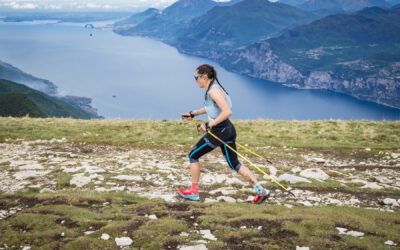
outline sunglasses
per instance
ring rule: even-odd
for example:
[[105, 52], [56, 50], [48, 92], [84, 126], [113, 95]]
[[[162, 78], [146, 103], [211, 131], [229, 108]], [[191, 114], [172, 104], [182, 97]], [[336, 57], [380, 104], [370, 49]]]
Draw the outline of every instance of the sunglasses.
[[201, 78], [202, 74], [198, 74], [200, 75], [195, 76], [197, 75], [194, 75], [195, 80], [197, 80], [200, 76]]

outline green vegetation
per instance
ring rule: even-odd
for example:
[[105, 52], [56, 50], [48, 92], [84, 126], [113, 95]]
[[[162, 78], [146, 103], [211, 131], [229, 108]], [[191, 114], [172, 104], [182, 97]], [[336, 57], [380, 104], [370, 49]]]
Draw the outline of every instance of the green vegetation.
[[14, 93], [8, 94], [0, 94], [0, 116], [5, 117], [9, 116], [16, 117], [22, 117], [27, 115], [30, 117], [40, 117], [45, 118], [48, 116], [39, 109], [33, 101], [29, 99], [26, 95], [22, 94]]
[[[171, 148], [171, 145], [182, 145], [187, 149], [191, 148], [201, 135], [196, 129], [194, 122], [170, 120], [166, 121], [142, 120], [79, 120], [66, 118], [58, 119], [0, 118], [0, 143], [8, 139], [14, 140], [18, 138], [29, 140], [60, 138], [64, 137], [70, 142], [81, 142], [121, 146], [128, 145], [150, 148]], [[324, 149], [322, 148], [342, 149], [362, 149], [367, 147], [375, 149], [396, 149], [400, 147], [400, 122], [380, 121], [286, 121], [258, 120], [248, 121], [234, 120], [238, 135], [238, 142], [243, 145], [248, 144], [253, 148], [269, 146]]]
[[184, 35], [176, 40], [180, 47], [188, 51], [199, 51], [203, 50], [208, 51], [211, 47], [215, 50], [232, 49], [251, 44], [260, 40], [279, 34], [282, 30], [309, 23], [318, 17], [314, 15], [291, 6], [278, 3], [274, 3], [264, 0], [245, 0], [235, 5], [227, 7], [220, 7], [214, 8], [202, 16], [194, 20], [192, 25], [186, 28]]
[[[3, 209], [19, 206], [27, 206], [24, 210], [5, 220], [0, 221], [1, 244], [6, 244], [10, 247], [25, 246], [39, 247], [45, 249], [61, 248], [66, 249], [112, 249], [116, 248], [114, 239], [118, 237], [130, 237], [133, 241], [131, 248], [162, 249], [175, 248], [180, 245], [192, 245], [194, 241], [203, 239], [197, 230], [209, 230], [218, 240], [209, 242], [207, 246], [210, 249], [232, 248], [253, 249], [267, 249], [284, 248], [293, 249], [297, 246], [308, 246], [313, 249], [341, 249], [346, 248], [369, 249], [384, 249], [384, 241], [397, 239], [400, 233], [399, 214], [354, 208], [330, 206], [326, 207], [302, 208], [291, 209], [281, 206], [256, 206], [249, 204], [230, 204], [226, 203], [210, 204], [188, 202], [180, 203], [169, 203], [159, 200], [145, 200], [130, 194], [118, 192], [108, 193], [70, 191], [54, 193], [20, 193], [12, 195], [1, 194], [0, 199]], [[361, 239], [339, 234], [335, 227], [344, 227], [352, 230], [365, 232], [365, 236]], [[112, 237], [107, 241], [100, 238], [104, 232]], [[151, 220], [146, 215], [157, 215], [157, 220]], [[88, 231], [94, 231], [90, 234], [84, 234]], [[187, 232], [188, 236], [180, 235]]]
[[[71, 117], [75, 118], [88, 119], [92, 118], [94, 116], [70, 105], [53, 97], [51, 97], [39, 91], [30, 88], [24, 85], [9, 81], [0, 79], [0, 93], [6, 94], [7, 93], [18, 93], [23, 94], [29, 97], [29, 99], [33, 101], [40, 110], [44, 112], [47, 116], [54, 117]], [[16, 109], [19, 107], [8, 107], [11, 109]]]
[[[279, 205], [273, 199], [262, 205], [243, 203], [166, 202], [160, 199], [148, 200], [130, 192], [95, 192], [96, 185], [91, 181], [81, 189], [69, 183], [76, 173], [90, 174], [82, 169], [75, 172], [63, 172], [62, 166], [76, 167], [85, 162], [101, 168], [125, 169], [118, 174], [137, 176], [144, 175], [144, 167], [153, 166], [146, 174], [158, 173], [158, 179], [166, 179], [167, 173], [161, 173], [157, 167], [169, 162], [176, 173], [187, 170], [180, 162], [187, 157], [182, 151], [188, 151], [203, 133], [197, 133], [195, 124], [188, 121], [116, 120], [85, 120], [45, 118], [25, 118], [0, 118], [0, 143], [20, 143], [21, 139], [28, 140], [46, 140], [65, 137], [69, 142], [51, 145], [55, 150], [22, 152], [17, 159], [32, 161], [32, 157], [46, 169], [52, 171], [46, 176], [54, 186], [54, 192], [39, 192], [39, 188], [26, 186], [24, 190], [9, 194], [0, 192], [1, 210], [7, 211], [16, 210], [15, 214], [0, 220], [0, 247], [20, 248], [24, 246], [43, 249], [117, 249], [115, 238], [130, 237], [133, 241], [130, 249], [173, 249], [185, 245], [197, 245], [199, 240], [205, 240], [199, 230], [210, 230], [217, 240], [205, 243], [208, 249], [293, 249], [297, 246], [307, 246], [311, 249], [385, 249], [387, 240], [397, 241], [400, 230], [400, 214], [398, 210], [392, 213], [353, 207], [328, 205], [309, 207], [295, 205], [291, 208]], [[276, 121], [264, 120], [234, 121], [238, 135], [238, 142], [262, 154], [278, 153], [277, 159], [295, 159], [300, 154], [324, 152], [340, 159], [366, 159], [380, 155], [386, 158], [389, 151], [400, 153], [400, 122], [346, 121]], [[353, 177], [360, 177], [364, 172], [358, 170], [361, 166], [337, 166], [341, 173], [325, 165], [321, 167], [331, 178], [323, 182], [315, 181], [290, 185], [293, 189], [320, 192], [321, 196], [340, 191], [356, 198], [368, 197], [379, 202], [382, 198], [393, 197], [397, 199], [399, 191], [395, 189], [370, 190], [360, 189], [360, 183], [352, 182], [344, 186], [335, 177], [351, 173]], [[112, 186], [112, 182], [126, 187], [132, 182], [112, 179], [118, 173], [106, 172], [101, 174], [105, 178], [100, 187]], [[205, 186], [200, 198], [215, 198], [221, 194], [206, 194], [212, 190], [228, 186], [226, 182]], [[207, 171], [220, 174], [231, 174], [230, 170], [221, 164], [208, 164]], [[240, 184], [233, 184], [239, 190], [231, 197], [244, 200], [252, 193]], [[362, 239], [338, 233], [337, 226], [365, 233]], [[4, 171], [15, 173], [17, 169], [11, 160], [0, 162], [0, 168]], [[143, 148], [155, 151], [154, 155], [161, 155], [163, 159], [153, 159], [152, 155], [136, 155], [139, 151], [129, 151]], [[292, 168], [289, 164], [274, 164], [280, 174], [289, 173]], [[141, 187], [158, 189], [151, 179], [137, 182]], [[25, 179], [41, 185], [41, 177]], [[284, 204], [296, 204], [295, 198], [289, 197]], [[312, 163], [304, 160], [296, 166], [306, 167]], [[100, 238], [104, 232], [111, 237], [108, 241]], [[123, 164], [119, 161], [126, 156], [131, 159]], [[150, 219], [148, 215], [157, 215], [157, 220]], [[32, 144], [38, 149], [44, 146]], [[384, 171], [396, 171], [389, 167]], [[278, 187], [268, 184], [273, 190]], [[278, 201], [279, 192], [274, 192]], [[181, 173], [176, 178], [181, 181]], [[268, 172], [268, 168], [263, 166], [264, 171]], [[58, 160], [65, 158], [64, 162]]]
[[[381, 57], [379, 53], [386, 53], [384, 60], [380, 60], [379, 69], [390, 66], [393, 61], [388, 59], [398, 58], [400, 51], [399, 42], [400, 44], [400, 9], [394, 9], [386, 10], [376, 7], [372, 7], [353, 14], [342, 14], [334, 15], [315, 21], [309, 25], [300, 26], [286, 32], [279, 37], [270, 40], [271, 48], [280, 58], [305, 74], [314, 71], [322, 70], [325, 71], [332, 70], [338, 63], [353, 62], [346, 70], [350, 70], [354, 65], [355, 60], [365, 59], [368, 62], [375, 63], [374, 57]], [[362, 71], [363, 75], [367, 74], [376, 73], [376, 70], [367, 67]]]

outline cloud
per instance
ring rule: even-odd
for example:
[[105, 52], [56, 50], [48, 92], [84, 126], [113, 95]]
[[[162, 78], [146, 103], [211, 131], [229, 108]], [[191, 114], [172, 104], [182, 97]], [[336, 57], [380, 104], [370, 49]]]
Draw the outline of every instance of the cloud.
[[11, 2], [6, 2], [4, 5], [4, 6], [9, 7], [13, 9], [35, 9], [39, 7], [39, 5], [32, 3], [19, 3], [15, 1]]
[[114, 1], [106, 0], [0, 0], [0, 7], [7, 7], [13, 9], [39, 9], [37, 10], [43, 9], [52, 10], [50, 9], [58, 10], [62, 9], [67, 10], [85, 10], [83, 9], [92, 10], [121, 10], [125, 11], [143, 9], [151, 7], [160, 8], [165, 8], [173, 3], [178, 0], [112, 0]]

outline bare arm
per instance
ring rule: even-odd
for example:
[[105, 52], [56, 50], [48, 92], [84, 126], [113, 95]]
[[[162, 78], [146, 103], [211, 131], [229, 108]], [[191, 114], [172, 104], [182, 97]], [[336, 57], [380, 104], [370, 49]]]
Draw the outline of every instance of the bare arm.
[[[196, 116], [201, 115], [206, 113], [206, 112], [205, 108], [200, 108], [202, 109], [192, 111], [192, 113]], [[192, 120], [192, 119], [189, 113], [184, 113], [186, 114], [182, 114], [182, 117], [187, 120]]]
[[232, 114], [232, 112], [226, 100], [225, 95], [220, 89], [216, 88], [215, 88], [211, 90], [210, 89], [209, 94], [212, 99], [218, 106], [221, 110], [222, 111], [218, 117], [212, 121], [209, 122], [209, 126], [211, 127], [225, 120], [231, 116]]

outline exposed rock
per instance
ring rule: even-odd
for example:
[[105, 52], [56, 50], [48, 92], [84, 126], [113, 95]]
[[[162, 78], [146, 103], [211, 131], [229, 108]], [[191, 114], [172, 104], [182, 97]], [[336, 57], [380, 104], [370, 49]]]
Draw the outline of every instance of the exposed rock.
[[311, 248], [307, 247], [304, 247], [296, 246], [296, 250], [308, 250]]
[[300, 167], [296, 167], [292, 169], [291, 170], [292, 173], [297, 173], [301, 171], [302, 169]]
[[364, 236], [364, 233], [363, 232], [351, 231], [346, 231], [349, 229], [338, 227], [335, 228], [339, 231], [339, 234], [344, 234], [349, 235], [355, 237], [359, 237]]
[[91, 178], [87, 176], [84, 175], [84, 173], [78, 173], [77, 175], [76, 173], [70, 181], [71, 186], [72, 185], [76, 185], [77, 187], [81, 187], [87, 184], [91, 181]]
[[306, 177], [307, 178], [311, 178], [316, 180], [323, 181], [329, 178], [329, 177], [325, 172], [321, 170], [316, 168], [311, 168], [313, 169], [307, 169], [300, 172], [300, 176]]
[[181, 250], [207, 250], [207, 247], [203, 244], [198, 244], [200, 245], [187, 246], [183, 245], [185, 246], [178, 246], [178, 249]]
[[367, 188], [374, 189], [381, 189], [384, 187], [377, 185], [379, 184], [373, 183], [368, 183], [361, 187], [363, 189]]
[[364, 233], [362, 232], [353, 231], [349, 231], [345, 234], [355, 237], [359, 237], [364, 236]]
[[127, 237], [121, 237], [119, 238], [115, 238], [115, 241], [117, 245], [122, 247], [124, 246], [128, 246], [132, 244], [133, 242], [131, 238]]
[[270, 172], [270, 176], [275, 177], [278, 170], [273, 166], [268, 166]]
[[111, 178], [121, 180], [132, 181], [143, 181], [143, 178], [141, 176], [137, 176], [123, 175], [117, 175], [119, 176], [115, 176]]
[[225, 180], [228, 179], [226, 175], [220, 174], [205, 174], [201, 176], [201, 182], [207, 184], [221, 183]]
[[203, 238], [213, 241], [216, 241], [217, 239], [211, 232], [210, 230], [200, 230], [200, 234], [202, 234]]
[[110, 237], [107, 233], [103, 233], [101, 236], [101, 239], [105, 240], [109, 240], [110, 238]]
[[306, 201], [300, 201], [297, 203], [303, 204], [305, 206], [309, 207], [313, 206], [310, 202]]
[[156, 215], [152, 214], [154, 215], [149, 215], [148, 218], [152, 220], [157, 220], [158, 219]]
[[299, 183], [297, 182], [301, 182], [312, 183], [309, 180], [302, 177], [297, 176], [288, 174], [283, 174], [277, 178], [279, 182], [284, 181], [288, 182], [292, 184]]
[[339, 231], [339, 234], [345, 234], [345, 232], [349, 229], [338, 227], [335, 228]]
[[236, 200], [234, 198], [227, 196], [221, 196], [217, 197], [218, 202], [219, 201], [224, 200], [225, 202], [232, 203], [236, 203]]
[[189, 235], [189, 233], [183, 232], [182, 233], [181, 231], [180, 236], [184, 237], [188, 237]]
[[389, 241], [384, 242], [384, 244], [394, 246], [398, 245], [397, 244], [390, 240], [387, 240]]
[[387, 205], [394, 205], [392, 204], [396, 202], [396, 200], [395, 199], [389, 198], [385, 198], [383, 201], [384, 204]]
[[213, 195], [219, 192], [220, 192], [224, 195], [226, 195], [233, 194], [237, 192], [237, 189], [229, 188], [218, 188], [220, 189], [213, 190], [209, 192], [209, 193]]
[[14, 176], [17, 180], [21, 180], [26, 179], [32, 177], [44, 176], [45, 175], [49, 173], [51, 171], [21, 171], [16, 173], [15, 172]]

